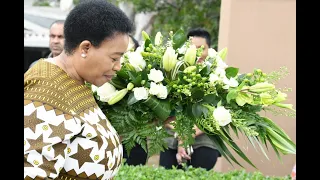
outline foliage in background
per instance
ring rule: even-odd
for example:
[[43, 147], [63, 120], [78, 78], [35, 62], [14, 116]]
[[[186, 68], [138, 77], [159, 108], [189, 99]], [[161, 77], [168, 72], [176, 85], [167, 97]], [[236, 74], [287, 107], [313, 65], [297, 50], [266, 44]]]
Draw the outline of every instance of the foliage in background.
[[50, 6], [50, 4], [48, 0], [36, 0], [38, 1], [34, 1], [32, 5], [35, 6]]
[[150, 12], [154, 11], [158, 12], [155, 18], [152, 29], [151, 36], [155, 36], [158, 31], [163, 32], [167, 32], [171, 31], [176, 32], [181, 28], [186, 32], [191, 28], [202, 27], [209, 31], [211, 35], [212, 48], [217, 49], [218, 41], [219, 24], [220, 14], [220, 10], [221, 0], [174, 0], [176, 1], [168, 0], [155, 1], [153, 0], [116, 0], [119, 2], [130, 2], [134, 4], [135, 12]]
[[117, 180], [250, 180], [291, 180], [291, 177], [289, 175], [281, 177], [271, 176], [265, 176], [260, 172], [247, 172], [244, 170], [238, 170], [230, 171], [226, 173], [217, 172], [213, 171], [206, 171], [205, 169], [188, 167], [186, 171], [174, 169], [167, 170], [161, 167], [135, 166], [124, 165], [120, 169], [114, 179]]

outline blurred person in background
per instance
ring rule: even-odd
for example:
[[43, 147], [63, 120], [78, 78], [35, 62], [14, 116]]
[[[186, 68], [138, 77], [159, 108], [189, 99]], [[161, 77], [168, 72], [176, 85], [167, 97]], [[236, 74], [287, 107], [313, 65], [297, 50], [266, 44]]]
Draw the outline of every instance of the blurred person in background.
[[[48, 58], [52, 58], [57, 56], [63, 51], [64, 41], [64, 24], [65, 20], [56, 20], [51, 24], [49, 32], [49, 45], [50, 53], [48, 56]], [[39, 60], [37, 60], [30, 64], [29, 68], [30, 68]]]

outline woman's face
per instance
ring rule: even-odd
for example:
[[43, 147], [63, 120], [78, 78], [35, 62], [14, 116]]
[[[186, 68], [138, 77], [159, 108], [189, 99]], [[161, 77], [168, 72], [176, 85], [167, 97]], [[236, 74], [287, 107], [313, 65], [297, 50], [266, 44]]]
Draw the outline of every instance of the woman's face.
[[[80, 58], [79, 60], [77, 57], [75, 66], [78, 73], [84, 80], [97, 86], [98, 87], [111, 80], [115, 73], [121, 69], [120, 60], [122, 56], [127, 50], [128, 45], [129, 41], [129, 36], [126, 34], [116, 34], [111, 38], [103, 41], [101, 45], [97, 49], [88, 41], [83, 41], [80, 45], [76, 56]], [[87, 56], [85, 58], [81, 57], [83, 53]]]

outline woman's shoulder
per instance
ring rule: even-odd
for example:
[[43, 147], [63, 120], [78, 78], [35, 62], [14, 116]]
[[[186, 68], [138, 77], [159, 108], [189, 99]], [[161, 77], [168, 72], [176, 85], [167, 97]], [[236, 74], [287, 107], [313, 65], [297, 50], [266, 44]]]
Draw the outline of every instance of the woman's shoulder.
[[[30, 80], [33, 79], [39, 79], [48, 78], [52, 77], [53, 74], [57, 74], [58, 71], [59, 73], [59, 68], [57, 68], [57, 66], [50, 62], [46, 59], [44, 58], [42, 58], [38, 60], [37, 59], [36, 63], [26, 71], [24, 75], [24, 80], [25, 82]], [[63, 74], [61, 71], [60, 74]]]

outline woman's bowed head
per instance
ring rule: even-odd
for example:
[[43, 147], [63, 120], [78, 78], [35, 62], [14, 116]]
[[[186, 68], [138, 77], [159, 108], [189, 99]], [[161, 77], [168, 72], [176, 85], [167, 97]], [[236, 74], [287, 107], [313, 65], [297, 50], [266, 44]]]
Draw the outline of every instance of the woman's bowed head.
[[[64, 28], [65, 38], [65, 45], [64, 50], [57, 59], [57, 63], [63, 67], [71, 77], [73, 77], [82, 84], [86, 82], [93, 84], [99, 87], [112, 79], [117, 71], [121, 69], [120, 59], [127, 50], [129, 39], [129, 34], [132, 30], [132, 22], [123, 14], [119, 15], [120, 12], [113, 6], [105, 6], [105, 2], [100, 1], [96, 2], [86, 1], [79, 4], [77, 10], [71, 11], [66, 20]], [[104, 12], [104, 11], [109, 13], [101, 13], [97, 19], [97, 12]], [[87, 4], [93, 4], [89, 7]]]

